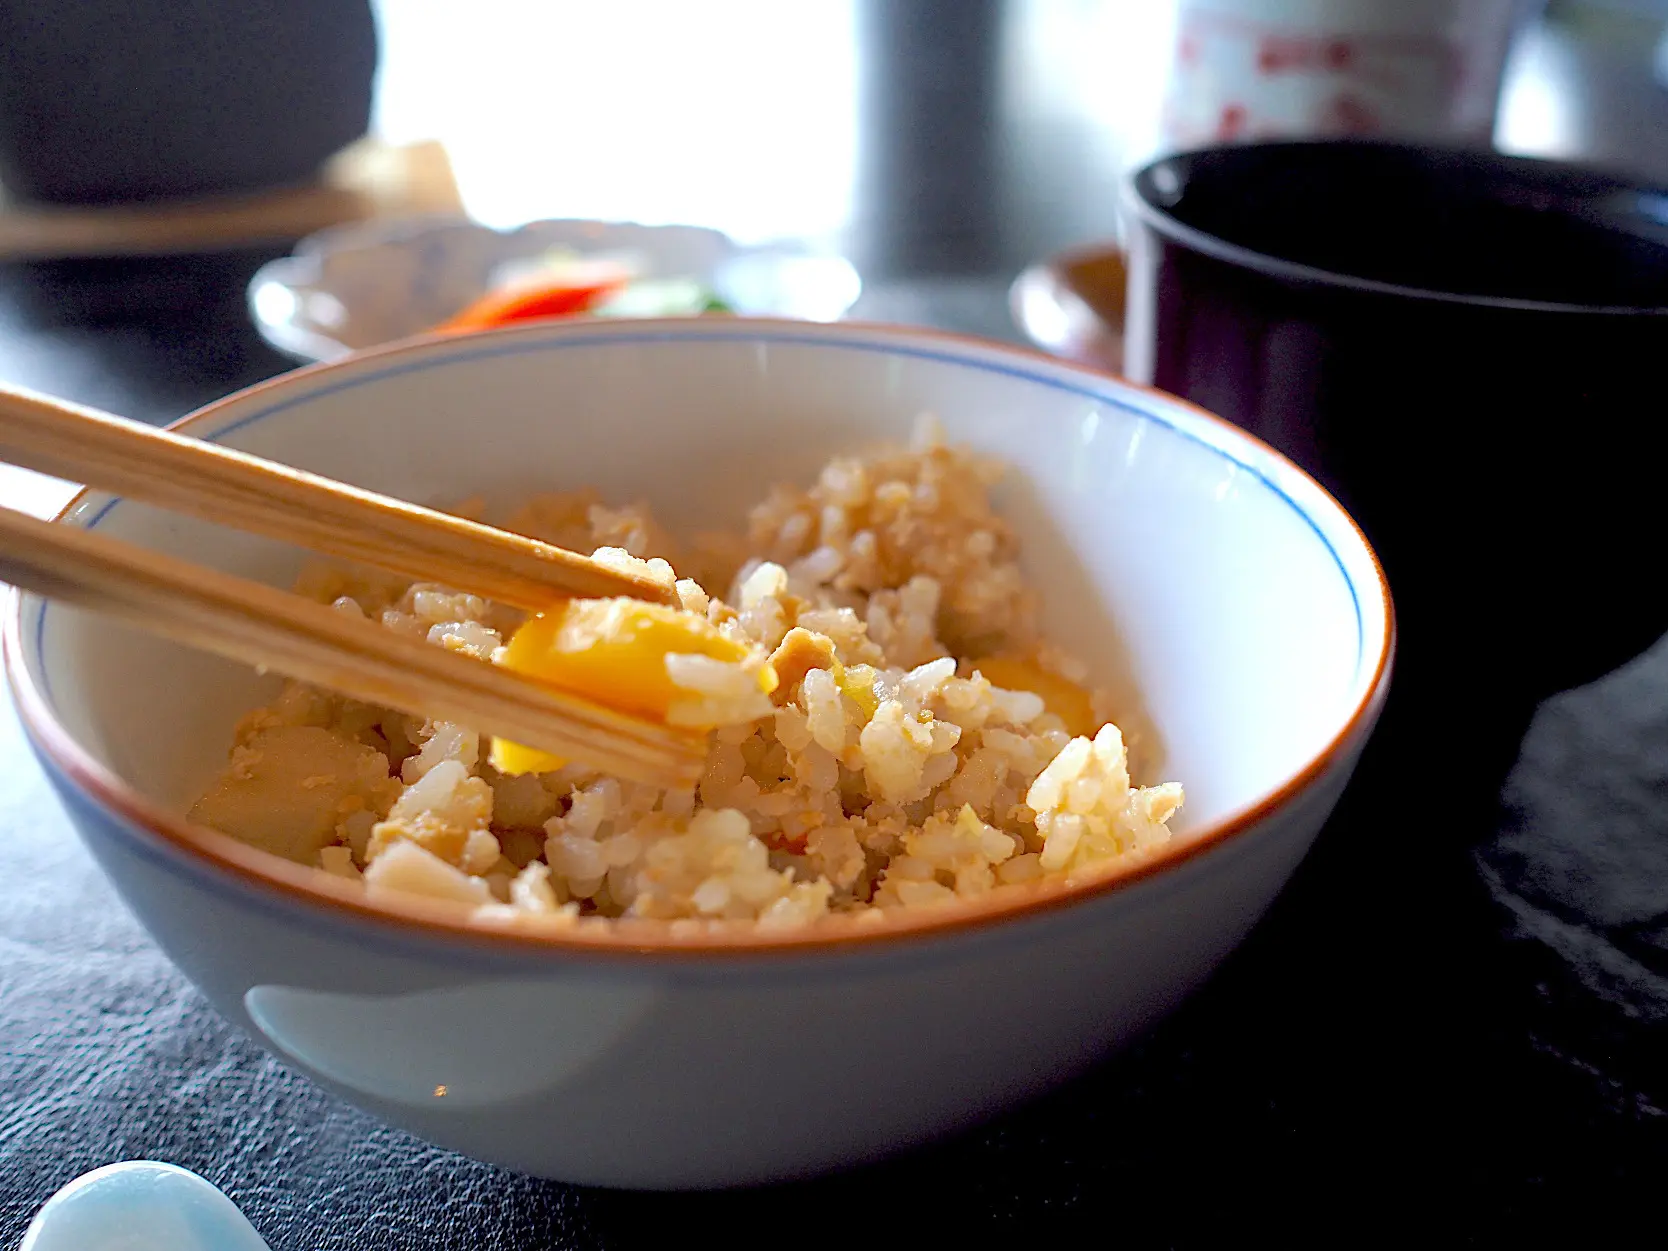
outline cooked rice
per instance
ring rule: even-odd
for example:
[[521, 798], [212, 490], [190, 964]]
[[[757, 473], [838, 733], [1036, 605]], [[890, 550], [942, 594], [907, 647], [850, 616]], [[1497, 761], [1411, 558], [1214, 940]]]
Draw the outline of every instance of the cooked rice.
[[[194, 819], [340, 878], [360, 881], [373, 897], [396, 891], [457, 902], [488, 923], [567, 925], [626, 915], [700, 927], [718, 921], [794, 927], [828, 916], [930, 906], [1046, 878], [1084, 877], [1164, 843], [1183, 795], [1179, 785], [1132, 786], [1124, 737], [1112, 723], [1076, 739], [1036, 693], [994, 687], [971, 663], [980, 656], [1021, 656], [1050, 673], [1081, 682], [1085, 670], [1038, 637], [1036, 596], [1019, 572], [1016, 536], [988, 499], [1001, 467], [949, 445], [929, 426], [910, 448], [832, 460], [808, 489], [777, 487], [751, 514], [746, 536], [705, 538], [680, 551], [643, 506], [608, 506], [590, 494], [539, 497], [508, 519], [513, 528], [673, 581], [683, 606], [754, 646], [754, 669], [696, 656], [668, 656], [669, 678], [692, 695], [678, 706], [686, 724], [716, 725], [705, 774], [696, 790], [666, 791], [616, 780], [575, 765], [540, 774], [499, 773], [482, 736], [462, 726], [409, 716], [297, 683], [239, 724], [228, 770], [192, 811]], [[304, 573], [297, 590], [339, 609], [488, 661], [521, 620], [517, 613], [443, 587], [321, 565]], [[755, 667], [767, 653], [781, 683], [761, 695]]]

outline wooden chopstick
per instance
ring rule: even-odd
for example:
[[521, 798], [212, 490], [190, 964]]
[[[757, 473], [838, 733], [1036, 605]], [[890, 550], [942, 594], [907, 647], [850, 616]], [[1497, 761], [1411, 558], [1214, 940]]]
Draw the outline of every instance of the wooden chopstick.
[[16, 388], [0, 387], [0, 459], [200, 518], [465, 591], [520, 608], [539, 611], [565, 596], [598, 597], [622, 595], [675, 605], [675, 591], [649, 579], [615, 570], [582, 555], [533, 539], [387, 497], [240, 452]]
[[465, 655], [455, 653], [283, 591], [201, 567], [72, 526], [47, 522], [0, 508], [0, 579], [44, 596], [108, 614], [176, 641], [411, 714], [448, 720], [556, 754], [618, 776], [663, 787], [691, 786], [699, 778], [705, 757], [705, 737], [636, 719]]

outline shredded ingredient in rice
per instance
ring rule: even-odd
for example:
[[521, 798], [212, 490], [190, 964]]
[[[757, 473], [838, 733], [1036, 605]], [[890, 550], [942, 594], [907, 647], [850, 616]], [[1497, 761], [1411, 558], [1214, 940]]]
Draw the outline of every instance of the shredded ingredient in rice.
[[1183, 797], [1180, 785], [1133, 786], [1123, 732], [1094, 714], [1104, 699], [1084, 688], [1084, 670], [1038, 636], [1036, 597], [1019, 572], [1015, 536], [988, 499], [1001, 468], [951, 445], [928, 423], [911, 448], [832, 460], [807, 490], [778, 487], [751, 513], [746, 537], [704, 537], [679, 550], [643, 507], [608, 507], [589, 494], [540, 497], [508, 520], [509, 526], [671, 583], [675, 576], [680, 609], [627, 600], [576, 601], [531, 620], [472, 595], [375, 573], [318, 566], [305, 572], [296, 589], [337, 608], [632, 712], [713, 733], [705, 774], [694, 790], [664, 791], [618, 780], [452, 723], [421, 719], [293, 682], [239, 725], [227, 769], [191, 811], [195, 820], [379, 894], [404, 891], [465, 906], [483, 923], [525, 926], [600, 925], [622, 916], [692, 925], [800, 926], [840, 912], [879, 917], [888, 909], [928, 907], [1048, 878], [1079, 878], [1163, 844]]

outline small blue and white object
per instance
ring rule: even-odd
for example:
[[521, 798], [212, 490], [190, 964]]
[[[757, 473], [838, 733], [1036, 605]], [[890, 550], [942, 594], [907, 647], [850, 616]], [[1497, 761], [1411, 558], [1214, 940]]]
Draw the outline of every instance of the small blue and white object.
[[269, 1247], [230, 1199], [205, 1179], [181, 1167], [150, 1161], [130, 1161], [102, 1167], [79, 1177], [55, 1193], [41, 1209], [27, 1231], [18, 1251], [270, 1251]]

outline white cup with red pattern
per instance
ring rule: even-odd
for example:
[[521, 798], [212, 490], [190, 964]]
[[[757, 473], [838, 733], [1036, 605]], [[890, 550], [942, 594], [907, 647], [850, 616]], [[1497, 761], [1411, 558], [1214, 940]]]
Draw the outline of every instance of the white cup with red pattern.
[[1535, 0], [1182, 0], [1178, 6], [1173, 70], [1163, 116], [1164, 142], [1178, 148], [1263, 139], [1375, 137], [1464, 145], [1487, 145], [1492, 137], [1506, 59], [1515, 33], [1540, 4]]

